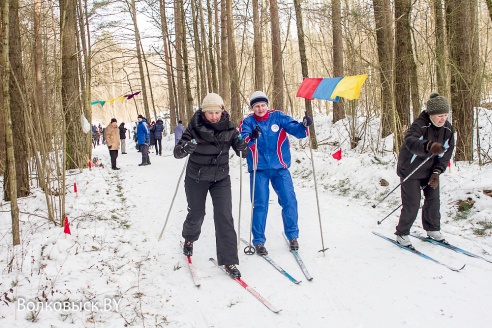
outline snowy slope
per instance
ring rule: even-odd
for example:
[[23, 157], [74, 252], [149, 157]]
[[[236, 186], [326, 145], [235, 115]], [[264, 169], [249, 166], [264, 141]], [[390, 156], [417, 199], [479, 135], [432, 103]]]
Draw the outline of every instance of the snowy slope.
[[[291, 170], [295, 182], [300, 214], [300, 253], [314, 280], [307, 282], [282, 237], [281, 210], [272, 190], [267, 228], [267, 247], [273, 259], [302, 284], [295, 285], [258, 256], [244, 255], [242, 244], [239, 251], [240, 269], [244, 280], [282, 312], [274, 314], [208, 260], [215, 255], [215, 238], [211, 202], [207, 202], [207, 212], [200, 239], [196, 242], [193, 260], [201, 279], [201, 287], [194, 286], [179, 245], [186, 206], [183, 183], [177, 182], [186, 160], [175, 160], [172, 155], [174, 138], [167, 136], [162, 157], [151, 154], [152, 166], [138, 167], [140, 156], [131, 143], [126, 155], [119, 155], [117, 172], [109, 169], [109, 155], [105, 146], [98, 146], [93, 153], [105, 162], [106, 168], [70, 172], [67, 205], [72, 235], [65, 236], [62, 229], [45, 221], [44, 195], [34, 189], [33, 196], [20, 200], [21, 214], [22, 245], [12, 250], [11, 241], [9, 203], [2, 202], [0, 246], [1, 277], [0, 282], [0, 326], [5, 327], [122, 327], [128, 325], [139, 327], [250, 327], [254, 325], [292, 327], [395, 327], [463, 326], [484, 327], [489, 326], [492, 264], [413, 239], [414, 247], [453, 267], [467, 266], [458, 273], [407, 252], [372, 234], [374, 230], [392, 238], [398, 217], [398, 211], [380, 225], [375, 223], [399, 205], [399, 189], [374, 210], [371, 206], [399, 183], [392, 154], [385, 156], [381, 164], [366, 152], [360, 153], [343, 148], [343, 160], [337, 161], [330, 156], [337, 148], [326, 143], [314, 152], [324, 244], [328, 251], [321, 253], [322, 243], [309, 151], [305, 143], [292, 138], [293, 162]], [[473, 233], [481, 221], [491, 221], [492, 200], [481, 191], [492, 188], [492, 173], [489, 166], [460, 163], [442, 176], [442, 230], [449, 242], [492, 260], [492, 240], [489, 228], [482, 237]], [[249, 241], [250, 213], [248, 174], [243, 165], [241, 222], [240, 235]], [[240, 170], [239, 157], [231, 158], [231, 178], [233, 182], [233, 208], [237, 226], [239, 207]], [[456, 220], [455, 200], [469, 197], [477, 201], [467, 220]], [[318, 118], [316, 122], [320, 138], [334, 138], [328, 118]], [[47, 301], [40, 313], [19, 308], [19, 302], [34, 305], [33, 301]], [[177, 185], [178, 190], [162, 240], [158, 240]], [[107, 309], [90, 309], [95, 304], [101, 306], [104, 301], [112, 302]], [[418, 217], [413, 230], [417, 233], [424, 234]], [[70, 308], [52, 309], [65, 300]], [[379, 179], [386, 179], [390, 186], [380, 187]], [[79, 312], [73, 304], [89, 304]], [[78, 198], [73, 192], [72, 184], [77, 181]]]

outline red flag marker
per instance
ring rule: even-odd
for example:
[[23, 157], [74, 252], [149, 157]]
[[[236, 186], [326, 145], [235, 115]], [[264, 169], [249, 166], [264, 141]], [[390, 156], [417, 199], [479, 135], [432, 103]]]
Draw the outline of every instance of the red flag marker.
[[332, 157], [337, 160], [341, 160], [342, 156], [342, 149], [340, 148], [339, 150], [332, 154]]
[[65, 217], [64, 224], [64, 232], [65, 234], [69, 234], [71, 235], [70, 227], [69, 224], [68, 217]]
[[89, 159], [88, 161], [88, 166], [91, 171], [92, 169], [92, 163]]
[[77, 198], [78, 196], [78, 192], [76, 182], [74, 182], [74, 191], [76, 195]]

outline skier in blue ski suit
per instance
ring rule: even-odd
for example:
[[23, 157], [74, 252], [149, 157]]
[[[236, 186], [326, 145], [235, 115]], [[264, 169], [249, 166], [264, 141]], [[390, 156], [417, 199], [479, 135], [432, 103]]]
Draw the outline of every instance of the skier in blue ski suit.
[[302, 122], [298, 122], [291, 117], [280, 111], [268, 109], [269, 100], [265, 93], [257, 91], [251, 95], [250, 102], [253, 113], [248, 116], [241, 122], [239, 129], [243, 138], [248, 144], [250, 151], [247, 157], [248, 169], [250, 173], [250, 188], [252, 197], [253, 188], [254, 170], [256, 168], [256, 178], [254, 192], [253, 221], [252, 225], [253, 241], [257, 254], [262, 255], [269, 254], [264, 246], [266, 240], [265, 233], [269, 196], [269, 181], [278, 196], [278, 201], [282, 209], [282, 216], [285, 235], [289, 239], [291, 250], [297, 250], [299, 246], [297, 240], [299, 234], [298, 221], [298, 208], [292, 178], [288, 169], [291, 164], [291, 158], [289, 141], [287, 133], [299, 138], [305, 138], [308, 134], [307, 127], [313, 123], [312, 119], [306, 115]]

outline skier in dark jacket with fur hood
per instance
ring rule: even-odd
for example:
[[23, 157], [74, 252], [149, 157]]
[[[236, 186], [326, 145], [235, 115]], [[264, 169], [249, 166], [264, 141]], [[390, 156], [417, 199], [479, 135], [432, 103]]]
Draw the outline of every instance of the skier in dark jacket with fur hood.
[[450, 109], [447, 99], [433, 92], [427, 102], [427, 107], [413, 123], [406, 133], [398, 158], [397, 173], [402, 180], [406, 178], [421, 164], [429, 158], [426, 162], [401, 185], [402, 208], [398, 224], [396, 228], [397, 242], [406, 247], [412, 246], [409, 236], [411, 228], [416, 218], [420, 206], [421, 192], [422, 190], [425, 198], [422, 210], [422, 224], [427, 233], [428, 237], [438, 241], [446, 241], [440, 230], [440, 204], [439, 175], [445, 171], [450, 160], [455, 146], [454, 137], [454, 131], [451, 123], [447, 120]]
[[196, 111], [180, 140], [174, 149], [174, 158], [183, 158], [190, 155], [186, 170], [185, 189], [188, 205], [188, 213], [184, 223], [182, 235], [185, 240], [183, 252], [186, 256], [191, 256], [193, 252], [193, 244], [199, 237], [205, 214], [205, 206], [207, 194], [209, 191], [213, 202], [218, 264], [224, 266], [228, 274], [234, 278], [241, 277], [240, 273], [236, 266], [239, 262], [238, 258], [237, 237], [234, 227], [232, 208], [231, 183], [229, 173], [229, 148], [233, 148], [238, 156], [247, 157], [248, 149], [246, 142], [240, 139], [239, 134], [234, 123], [229, 120], [229, 115], [224, 109], [224, 104], [222, 99], [218, 94], [210, 93], [203, 100], [201, 108]]

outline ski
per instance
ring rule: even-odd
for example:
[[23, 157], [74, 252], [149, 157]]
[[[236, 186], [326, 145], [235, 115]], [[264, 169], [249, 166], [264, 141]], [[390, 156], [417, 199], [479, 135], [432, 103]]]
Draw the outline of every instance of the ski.
[[450, 244], [445, 241], [444, 242], [440, 242], [432, 239], [428, 237], [424, 237], [417, 235], [411, 234], [412, 237], [417, 238], [423, 241], [429, 242], [433, 244], [437, 245], [450, 249], [459, 253], [462, 253], [468, 256], [475, 258], [481, 259], [490, 263], [492, 263], [492, 261], [480, 256], [453, 245]]
[[458, 272], [463, 269], [466, 265], [466, 264], [462, 267], [459, 269], [452, 267], [433, 258], [419, 251], [412, 247], [407, 247], [400, 244], [394, 240], [378, 233], [373, 231], [373, 235], [374, 234], [392, 243], [401, 248], [420, 256], [433, 262], [444, 266], [453, 271]]
[[[308, 271], [299, 254], [297, 250], [291, 250], [289, 251], [293, 254], [296, 261], [300, 267], [303, 273], [308, 281], [312, 281], [313, 279], [313, 278]], [[288, 239], [284, 233], [283, 235], [288, 245], [290, 246], [289, 240]]]
[[[194, 283], [196, 287], [200, 287], [200, 279], [194, 266], [191, 259], [191, 256], [186, 256], [187, 258], [188, 267]], [[183, 248], [183, 244], [184, 243], [180, 242], [181, 247]]]
[[278, 313], [282, 310], [276, 308], [270, 303], [254, 289], [251, 287], [245, 282], [240, 278], [234, 278], [229, 275], [223, 267], [223, 266], [218, 265], [217, 261], [213, 258], [210, 258], [210, 262], [211, 261], [219, 268], [230, 277], [237, 282], [250, 293], [264, 305], [274, 313]]
[[[293, 277], [281, 267], [267, 255], [259, 255], [263, 258], [269, 263], [277, 270], [285, 276], [292, 282], [296, 284], [300, 284], [298, 283], [302, 282], [297, 280]], [[245, 245], [249, 245], [249, 243], [245, 240], [242, 237], [241, 240]]]

